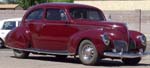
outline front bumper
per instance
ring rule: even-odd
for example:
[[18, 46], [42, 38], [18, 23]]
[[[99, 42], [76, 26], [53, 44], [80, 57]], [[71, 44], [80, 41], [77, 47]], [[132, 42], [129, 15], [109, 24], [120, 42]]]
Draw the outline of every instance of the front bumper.
[[104, 56], [110, 57], [121, 58], [136, 58], [145, 56], [149, 53], [143, 53], [145, 52], [141, 51], [137, 53], [123, 52], [118, 52], [120, 53], [114, 52], [104, 52]]
[[142, 57], [148, 54], [145, 53], [140, 53], [142, 54], [134, 53], [118, 53], [108, 52], [104, 52], [104, 56], [112, 57], [123, 58], [135, 58]]

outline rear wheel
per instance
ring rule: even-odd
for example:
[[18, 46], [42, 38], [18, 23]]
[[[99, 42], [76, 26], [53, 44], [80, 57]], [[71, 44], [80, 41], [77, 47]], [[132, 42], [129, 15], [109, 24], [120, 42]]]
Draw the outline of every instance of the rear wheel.
[[14, 54], [15, 57], [20, 58], [27, 58], [29, 56], [29, 52], [27, 52], [19, 50], [13, 50]]
[[4, 46], [4, 42], [1, 38], [0, 40], [0, 48], [3, 48]]
[[89, 40], [83, 40], [80, 44], [78, 54], [79, 54], [79, 58], [82, 63], [86, 65], [95, 65], [97, 63], [98, 57], [98, 53], [96, 49], [94, 44]]
[[129, 65], [135, 65], [139, 63], [141, 59], [141, 57], [137, 58], [123, 58], [122, 60], [124, 64]]

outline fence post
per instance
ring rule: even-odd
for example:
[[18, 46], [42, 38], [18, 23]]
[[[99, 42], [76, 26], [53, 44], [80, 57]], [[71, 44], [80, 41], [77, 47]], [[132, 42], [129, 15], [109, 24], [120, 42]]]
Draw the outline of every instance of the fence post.
[[138, 17], [139, 15], [138, 20], [139, 18], [138, 22], [139, 20], [139, 31], [141, 32], [142, 19], [142, 10], [140, 9], [135, 10], [138, 12]]

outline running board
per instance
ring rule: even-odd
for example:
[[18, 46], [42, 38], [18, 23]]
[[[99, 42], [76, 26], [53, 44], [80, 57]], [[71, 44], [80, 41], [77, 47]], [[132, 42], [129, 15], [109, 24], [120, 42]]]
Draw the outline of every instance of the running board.
[[16, 48], [7, 46], [8, 48], [18, 50], [25, 51], [33, 53], [43, 54], [52, 55], [75, 55], [75, 53], [70, 53], [66, 51], [49, 51], [37, 49], [30, 48], [24, 49]]

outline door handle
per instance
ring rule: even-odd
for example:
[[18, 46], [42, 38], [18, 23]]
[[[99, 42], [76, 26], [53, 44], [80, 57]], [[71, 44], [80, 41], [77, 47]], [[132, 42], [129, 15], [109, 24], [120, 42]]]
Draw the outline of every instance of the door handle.
[[38, 27], [40, 28], [36, 27], [38, 28], [37, 31], [38, 32], [39, 32], [44, 28], [46, 24], [42, 24]]
[[65, 26], [67, 26], [68, 27], [70, 23], [71, 22], [65, 21]]
[[47, 24], [40, 24], [39, 27], [35, 27], [37, 28], [37, 35], [40, 36], [40, 33], [42, 30], [46, 25]]
[[43, 29], [44, 28], [46, 24], [42, 24], [41, 29]]

